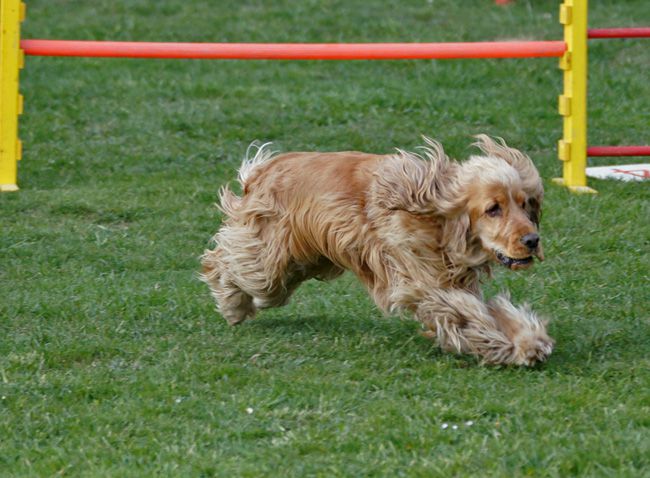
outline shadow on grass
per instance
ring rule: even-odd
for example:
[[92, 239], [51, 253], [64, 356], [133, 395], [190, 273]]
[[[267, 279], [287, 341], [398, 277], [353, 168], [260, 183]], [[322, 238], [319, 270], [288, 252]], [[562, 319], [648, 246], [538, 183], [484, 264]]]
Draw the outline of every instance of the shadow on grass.
[[317, 333], [330, 334], [334, 336], [343, 334], [347, 336], [358, 335], [364, 335], [370, 333], [388, 336], [407, 336], [418, 330], [417, 322], [393, 317], [346, 317], [341, 315], [319, 314], [298, 316], [294, 314], [282, 316], [276, 312], [266, 315], [263, 311], [259, 316], [238, 326], [242, 328], [249, 327], [253, 330], [267, 331], [272, 329], [275, 334], [292, 335], [298, 332], [307, 331]]
[[341, 338], [353, 343], [367, 343], [368, 348], [372, 348], [378, 344], [391, 355], [395, 354], [413, 356], [413, 351], [424, 359], [435, 361], [444, 360], [453, 366], [459, 368], [478, 366], [478, 359], [467, 355], [457, 355], [443, 352], [434, 341], [420, 334], [421, 326], [417, 321], [396, 317], [358, 317], [350, 318], [339, 315], [328, 315], [322, 314], [279, 317], [276, 312], [272, 317], [263, 315], [237, 326], [237, 333], [250, 333], [266, 338], [270, 336], [283, 338], [289, 341], [295, 341], [297, 337], [303, 342], [310, 342], [317, 336], [319, 341], [328, 340], [336, 344]]

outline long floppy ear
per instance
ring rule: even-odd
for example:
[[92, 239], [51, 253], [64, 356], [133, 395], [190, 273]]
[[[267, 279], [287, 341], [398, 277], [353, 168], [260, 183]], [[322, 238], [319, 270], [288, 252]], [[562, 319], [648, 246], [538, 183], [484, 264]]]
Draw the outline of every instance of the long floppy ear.
[[496, 141], [487, 135], [483, 134], [475, 135], [477, 142], [473, 145], [478, 147], [485, 155], [499, 158], [505, 161], [517, 170], [522, 180], [524, 189], [527, 195], [535, 198], [537, 202], [541, 205], [543, 198], [543, 186], [538, 172], [534, 164], [530, 158], [519, 150], [509, 147], [502, 138], [496, 138]]
[[423, 155], [399, 150], [397, 154], [385, 159], [380, 168], [375, 172], [371, 192], [372, 197], [376, 204], [384, 208], [392, 210], [401, 210], [416, 214], [438, 214], [447, 216], [454, 213], [458, 209], [460, 184], [457, 178], [458, 165], [447, 157], [440, 143], [424, 137], [427, 146], [422, 147]]
[[534, 197], [530, 197], [527, 201], [526, 206], [526, 210], [531, 220], [537, 227], [539, 229], [542, 214], [541, 207], [541, 203]]
[[453, 255], [452, 259], [454, 263], [459, 263], [467, 258], [467, 252], [471, 242], [470, 225], [470, 221], [469, 214], [466, 213], [462, 214], [458, 214], [443, 223], [443, 231], [442, 243], [447, 254]]

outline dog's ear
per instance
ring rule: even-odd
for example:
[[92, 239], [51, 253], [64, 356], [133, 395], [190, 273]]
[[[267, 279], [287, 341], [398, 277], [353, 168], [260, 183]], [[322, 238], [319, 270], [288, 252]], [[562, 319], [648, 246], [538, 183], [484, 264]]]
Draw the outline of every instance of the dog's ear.
[[523, 183], [524, 190], [529, 197], [534, 198], [540, 207], [543, 199], [543, 186], [538, 172], [534, 164], [530, 158], [519, 150], [509, 147], [502, 138], [496, 138], [496, 140], [484, 134], [479, 134], [474, 137], [478, 140], [474, 144], [486, 155], [502, 159], [512, 166], [519, 174]]
[[400, 152], [400, 154], [387, 158], [375, 174], [372, 191], [377, 204], [382, 207], [391, 210], [402, 210], [418, 214], [430, 212], [432, 207], [432, 187], [434, 180], [432, 170], [426, 162], [408, 153]]
[[382, 208], [393, 210], [401, 210], [416, 214], [437, 214], [446, 216], [452, 214], [458, 208], [459, 196], [458, 192], [459, 186], [456, 178], [458, 166], [455, 162], [449, 160], [440, 144], [425, 137], [425, 141], [428, 146], [422, 148], [423, 156], [414, 153], [398, 150], [398, 154], [386, 158], [381, 166], [375, 173], [371, 192], [374, 202]]
[[530, 197], [526, 202], [526, 206], [525, 208], [531, 221], [539, 228], [539, 226], [541, 219], [541, 204], [539, 200], [535, 197]]
[[[470, 221], [469, 214], [465, 213], [463, 214], [459, 214], [444, 222], [443, 227], [443, 236], [442, 243], [446, 245], [445, 247], [447, 254], [452, 254], [457, 255], [461, 258], [465, 256], [471, 241], [470, 230]], [[460, 259], [454, 258], [455, 262]]]

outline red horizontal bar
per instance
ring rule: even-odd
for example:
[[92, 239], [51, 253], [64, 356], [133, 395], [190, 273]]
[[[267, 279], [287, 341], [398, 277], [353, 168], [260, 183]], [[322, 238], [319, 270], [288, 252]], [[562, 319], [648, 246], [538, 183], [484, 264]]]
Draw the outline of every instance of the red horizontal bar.
[[650, 37], [650, 27], [637, 27], [633, 28], [616, 28], [594, 29], [588, 29], [588, 38], [593, 39], [620, 38], [641, 38]]
[[620, 156], [650, 156], [650, 146], [596, 146], [587, 148], [587, 156], [592, 157], [596, 157], [609, 156], [613, 157]]
[[353, 44], [283, 43], [170, 43], [45, 40], [21, 40], [21, 46], [26, 55], [44, 56], [107, 57], [197, 59], [248, 59], [321, 60], [431, 59], [555, 57], [562, 56], [566, 48], [564, 41], [528, 41], [449, 43], [359, 43]]

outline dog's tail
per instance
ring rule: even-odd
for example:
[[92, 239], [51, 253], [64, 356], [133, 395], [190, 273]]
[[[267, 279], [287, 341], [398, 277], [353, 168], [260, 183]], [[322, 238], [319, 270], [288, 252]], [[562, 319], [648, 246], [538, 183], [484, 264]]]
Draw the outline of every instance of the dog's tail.
[[[246, 155], [238, 172], [238, 180], [241, 186], [242, 192], [246, 194], [252, 180], [256, 177], [259, 166], [274, 158], [276, 152], [270, 150], [271, 142], [263, 143], [255, 141], [247, 148]], [[234, 217], [240, 209], [242, 198], [233, 192], [227, 184], [219, 190], [219, 201], [217, 206], [222, 213], [229, 217]]]
[[257, 141], [255, 141], [247, 148], [246, 155], [238, 172], [238, 179], [245, 194], [246, 193], [248, 184], [255, 175], [255, 170], [261, 165], [272, 159], [275, 156], [276, 152], [270, 149], [272, 143], [269, 142], [261, 144]]

